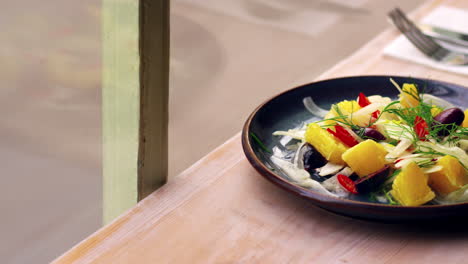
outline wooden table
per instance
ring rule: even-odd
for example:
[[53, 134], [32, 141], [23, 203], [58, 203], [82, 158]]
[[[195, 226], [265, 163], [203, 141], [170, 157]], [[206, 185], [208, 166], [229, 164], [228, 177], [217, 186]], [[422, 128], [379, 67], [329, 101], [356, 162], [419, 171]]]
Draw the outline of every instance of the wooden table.
[[[308, 202], [284, 192], [259, 176], [245, 158], [240, 145], [239, 133], [166, 185], [149, 196], [130, 210], [58, 258], [55, 263], [248, 263], [467, 263], [468, 234], [465, 229], [437, 231], [421, 228], [361, 221], [334, 215], [313, 206]], [[444, 72], [382, 56], [382, 48], [398, 35], [395, 29], [390, 29], [380, 35], [352, 56], [322, 75], [319, 79], [341, 76], [369, 74], [405, 75], [438, 79], [464, 85], [468, 84], [468, 77]], [[435, 7], [444, 4], [468, 9], [468, 3], [464, 1], [435, 0], [426, 4], [415, 13], [416, 18], [421, 17]]]

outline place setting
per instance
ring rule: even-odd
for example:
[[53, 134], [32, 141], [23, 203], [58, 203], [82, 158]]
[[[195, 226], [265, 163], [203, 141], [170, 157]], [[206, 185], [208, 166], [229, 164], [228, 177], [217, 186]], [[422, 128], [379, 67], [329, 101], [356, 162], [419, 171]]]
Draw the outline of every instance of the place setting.
[[468, 18], [468, 12], [461, 9], [446, 6], [442, 6], [435, 9], [427, 15], [418, 23], [414, 23], [398, 8], [391, 10], [388, 15], [390, 22], [403, 34], [387, 45], [384, 50], [384, 54], [389, 56], [441, 70], [462, 74], [468, 74]]
[[[411, 77], [407, 76], [379, 75], [365, 75], [328, 79], [299, 86], [281, 93], [268, 100], [255, 109], [244, 125], [242, 137], [243, 150], [250, 163], [261, 175], [281, 188], [308, 200], [315, 205], [335, 213], [362, 219], [395, 222], [417, 221], [423, 219], [448, 219], [468, 216], [468, 160], [466, 144], [468, 120], [465, 116], [468, 94], [466, 87], [441, 80]], [[455, 8], [442, 6], [433, 10], [418, 23], [412, 22], [398, 7], [388, 13], [390, 21], [402, 34], [384, 48], [383, 55], [457, 74], [468, 74], [468, 37], [463, 30], [468, 23], [468, 12]]]

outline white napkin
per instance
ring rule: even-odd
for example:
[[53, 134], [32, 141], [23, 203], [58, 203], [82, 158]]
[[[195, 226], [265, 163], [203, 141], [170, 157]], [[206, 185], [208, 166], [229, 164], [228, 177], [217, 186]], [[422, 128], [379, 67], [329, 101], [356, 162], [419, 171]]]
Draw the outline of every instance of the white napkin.
[[[384, 54], [401, 59], [417, 63], [438, 69], [451, 72], [468, 75], [468, 66], [449, 66], [435, 61], [431, 59], [418, 50], [414, 45], [407, 40], [405, 36], [401, 35], [384, 49]], [[450, 7], [442, 6], [435, 9], [425, 17], [422, 20], [423, 23], [449, 29], [455, 31], [468, 34], [468, 11]], [[468, 49], [461, 48], [439, 42], [442, 45], [459, 50], [468, 54]]]

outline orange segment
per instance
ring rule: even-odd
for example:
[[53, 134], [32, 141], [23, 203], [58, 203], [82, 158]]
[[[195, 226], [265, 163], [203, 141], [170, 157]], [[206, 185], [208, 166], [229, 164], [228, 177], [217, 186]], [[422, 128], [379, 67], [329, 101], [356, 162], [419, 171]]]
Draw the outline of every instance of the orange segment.
[[418, 206], [424, 204], [433, 199], [435, 195], [428, 185], [428, 176], [420, 169], [416, 163], [412, 162], [405, 166], [402, 170], [397, 176], [394, 181], [392, 186], [391, 195], [401, 204], [405, 206]]
[[345, 162], [350, 166], [352, 170], [361, 177], [363, 177], [380, 169], [385, 166], [385, 157], [388, 152], [387, 152], [383, 146], [376, 142], [372, 140], [366, 140], [362, 142], [349, 149], [344, 153], [342, 157]]

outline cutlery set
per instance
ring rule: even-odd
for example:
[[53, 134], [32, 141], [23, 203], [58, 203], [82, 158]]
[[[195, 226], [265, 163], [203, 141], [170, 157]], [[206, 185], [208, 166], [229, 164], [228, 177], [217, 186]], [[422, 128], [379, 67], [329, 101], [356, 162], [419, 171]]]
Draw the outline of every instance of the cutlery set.
[[445, 42], [462, 47], [468, 48], [468, 35], [439, 27], [425, 24], [419, 24], [417, 25], [407, 18], [407, 16], [398, 8], [394, 8], [388, 15], [393, 23], [415, 47], [427, 56], [437, 61], [448, 65], [459, 66], [464, 66], [468, 65], [468, 54], [452, 50], [438, 43], [437, 41]]

